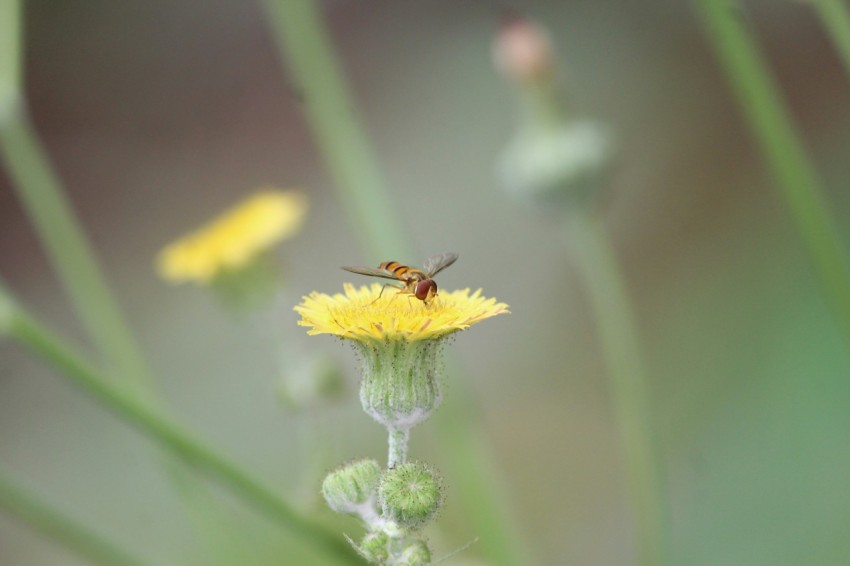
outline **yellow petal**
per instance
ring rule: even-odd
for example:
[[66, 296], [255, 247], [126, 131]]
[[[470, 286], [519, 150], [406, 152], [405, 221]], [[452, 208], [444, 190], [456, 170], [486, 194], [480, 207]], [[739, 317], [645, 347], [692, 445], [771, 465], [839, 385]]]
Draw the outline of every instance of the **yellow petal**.
[[299, 325], [307, 327], [309, 335], [330, 334], [353, 340], [404, 340], [411, 341], [435, 339], [469, 327], [490, 317], [509, 312], [506, 303], [498, 303], [495, 299], [482, 297], [480, 289], [471, 294], [469, 289], [450, 292], [440, 291], [437, 297], [428, 305], [409, 294], [404, 294], [388, 289], [382, 293], [383, 286], [376, 283], [369, 286], [354, 287], [350, 284], [344, 284], [344, 294], [328, 295], [314, 291], [293, 309], [301, 315]]
[[164, 247], [157, 257], [157, 271], [162, 278], [173, 282], [194, 281], [203, 284], [210, 282], [220, 271], [227, 269], [238, 269], [275, 244], [291, 237], [299, 231], [308, 207], [307, 197], [301, 192], [294, 190], [283, 191], [272, 189], [263, 189], [199, 229]]

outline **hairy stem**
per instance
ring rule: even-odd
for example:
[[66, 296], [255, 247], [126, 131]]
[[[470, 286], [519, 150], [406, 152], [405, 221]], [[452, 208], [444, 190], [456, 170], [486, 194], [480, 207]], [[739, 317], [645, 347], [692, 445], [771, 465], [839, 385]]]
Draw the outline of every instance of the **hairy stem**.
[[389, 447], [388, 463], [387, 467], [391, 469], [398, 465], [406, 463], [407, 459], [410, 433], [410, 429], [402, 428], [388, 427], [389, 437], [388, 443]]

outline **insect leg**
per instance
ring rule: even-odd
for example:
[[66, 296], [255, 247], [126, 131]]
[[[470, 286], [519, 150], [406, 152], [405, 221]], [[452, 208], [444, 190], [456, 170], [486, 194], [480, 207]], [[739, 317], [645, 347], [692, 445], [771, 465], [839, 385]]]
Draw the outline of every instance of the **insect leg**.
[[399, 289], [399, 292], [404, 292], [405, 288], [404, 287], [400, 287], [391, 283], [385, 283], [382, 287], [378, 297], [373, 301], [369, 305], [373, 304], [378, 301], [381, 297], [385, 289], [388, 287]]

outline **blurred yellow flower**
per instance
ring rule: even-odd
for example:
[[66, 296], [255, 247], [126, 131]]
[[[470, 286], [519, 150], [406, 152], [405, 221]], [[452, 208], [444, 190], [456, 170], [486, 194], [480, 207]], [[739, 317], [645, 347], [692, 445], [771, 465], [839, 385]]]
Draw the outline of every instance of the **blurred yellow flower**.
[[314, 291], [293, 309], [302, 316], [298, 324], [309, 328], [308, 335], [329, 334], [359, 341], [403, 340], [410, 342], [440, 338], [457, 331], [465, 329], [485, 319], [508, 312], [508, 305], [481, 296], [480, 289], [471, 294], [469, 289], [447, 292], [443, 291], [428, 305], [408, 294], [400, 294], [388, 289], [381, 294], [383, 285], [376, 283], [357, 288], [350, 284], [344, 284], [344, 294], [328, 295]]
[[263, 189], [196, 231], [181, 238], [165, 247], [157, 257], [157, 271], [163, 279], [174, 282], [196, 281], [201, 284], [209, 284], [220, 272], [236, 270], [245, 266], [261, 253], [275, 244], [296, 234], [300, 228], [308, 206], [307, 198], [302, 192], [294, 190]]

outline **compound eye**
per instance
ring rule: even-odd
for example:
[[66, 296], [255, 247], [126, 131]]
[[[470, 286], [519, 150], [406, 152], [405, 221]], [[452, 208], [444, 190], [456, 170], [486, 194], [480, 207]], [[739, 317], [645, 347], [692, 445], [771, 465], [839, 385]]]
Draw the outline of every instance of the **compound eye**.
[[[428, 298], [429, 294], [436, 294], [437, 290], [437, 285], [433, 280], [427, 279], [417, 282], [415, 290], [415, 296], [419, 299], [424, 301]], [[433, 293], [430, 292], [433, 290]]]

